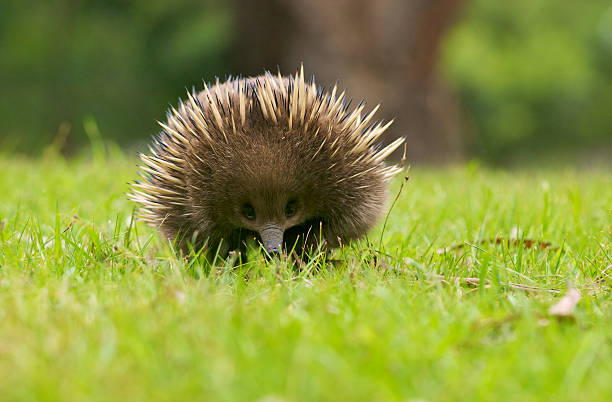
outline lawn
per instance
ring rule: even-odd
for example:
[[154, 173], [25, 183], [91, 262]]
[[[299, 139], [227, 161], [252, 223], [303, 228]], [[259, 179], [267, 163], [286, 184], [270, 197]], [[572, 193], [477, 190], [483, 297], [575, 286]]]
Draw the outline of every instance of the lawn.
[[[0, 393], [2, 401], [238, 401], [537, 400], [612, 400], [612, 171], [603, 168], [582, 170], [566, 168], [530, 169], [508, 172], [471, 164], [449, 168], [413, 168], [387, 220], [362, 241], [335, 252], [330, 263], [318, 259], [298, 271], [291, 263], [255, 258], [242, 267], [218, 260], [213, 268], [197, 259], [185, 260], [176, 256], [151, 228], [132, 221], [134, 205], [126, 199], [127, 183], [136, 176], [135, 159], [114, 150], [109, 156], [77, 157], [68, 161], [51, 153], [37, 160], [8, 156], [0, 156]], [[583, 296], [566, 318], [550, 314], [549, 310], [571, 288]], [[393, 195], [398, 195], [402, 178], [393, 182]]]

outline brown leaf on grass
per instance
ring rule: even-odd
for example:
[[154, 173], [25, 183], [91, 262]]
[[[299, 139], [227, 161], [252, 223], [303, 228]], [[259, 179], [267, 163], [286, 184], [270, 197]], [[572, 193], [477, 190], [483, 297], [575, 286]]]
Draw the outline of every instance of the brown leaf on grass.
[[566, 294], [555, 304], [550, 307], [547, 314], [561, 318], [567, 318], [572, 317], [576, 306], [581, 297], [580, 292], [574, 288], [569, 288]]
[[[549, 249], [549, 248], [554, 251], [558, 250], [558, 247], [551, 247], [552, 243], [547, 241], [537, 240], [527, 238], [523, 239], [513, 239], [511, 238], [507, 239], [499, 237], [494, 238], [484, 239], [478, 242], [478, 244], [495, 244], [497, 245], [502, 244], [517, 246], [521, 246], [527, 249], [531, 248], [536, 247], [542, 250]], [[450, 251], [462, 249], [466, 246], [470, 246], [475, 247], [474, 245], [467, 242], [463, 242], [449, 247], [437, 249], [437, 254], [444, 254]]]

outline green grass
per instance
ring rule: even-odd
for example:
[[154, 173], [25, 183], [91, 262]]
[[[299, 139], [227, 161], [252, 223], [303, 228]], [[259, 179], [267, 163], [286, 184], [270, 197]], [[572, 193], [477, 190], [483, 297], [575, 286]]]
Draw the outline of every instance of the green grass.
[[[150, 227], [130, 223], [134, 205], [125, 199], [126, 183], [135, 177], [135, 160], [114, 152], [112, 156], [66, 161], [53, 155], [37, 160], [0, 156], [0, 393], [2, 400], [89, 401], [235, 401], [327, 400], [332, 401], [413, 400], [612, 400], [612, 272], [599, 274], [612, 264], [612, 173], [608, 170], [531, 170], [512, 172], [491, 170], [474, 165], [436, 170], [413, 169], [381, 238], [381, 226], [367, 240], [334, 253], [334, 265], [312, 264], [297, 272], [285, 263], [268, 264], [260, 258], [238, 268], [219, 262], [215, 268], [178, 258]], [[548, 308], [555, 303], [570, 285], [583, 293], [572, 318], [561, 320], [547, 315]], [[552, 243], [546, 249], [481, 241], [493, 238], [510, 239], [518, 237]], [[480, 286], [471, 286], [456, 278], [480, 278]], [[538, 289], [527, 291], [513, 288], [510, 284], [524, 284]], [[442, 254], [436, 251], [459, 244], [465, 245]], [[401, 180], [392, 183], [396, 194]]]

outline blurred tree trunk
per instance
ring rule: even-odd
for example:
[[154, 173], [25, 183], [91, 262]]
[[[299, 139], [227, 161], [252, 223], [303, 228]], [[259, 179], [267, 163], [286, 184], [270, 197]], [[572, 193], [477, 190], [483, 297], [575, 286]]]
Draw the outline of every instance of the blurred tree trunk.
[[298, 0], [294, 1], [272, 0], [255, 1], [247, 0], [235, 0], [238, 31], [236, 35], [236, 50], [233, 63], [235, 72], [245, 75], [259, 74], [265, 69], [276, 71], [278, 65], [283, 74], [292, 74], [302, 61], [307, 75], [315, 73], [318, 84], [328, 86], [338, 82], [354, 100], [365, 99], [372, 108], [377, 102], [384, 102], [379, 117], [396, 119], [384, 140], [404, 135], [408, 140], [408, 156], [410, 161], [445, 161], [460, 158], [462, 154], [462, 143], [458, 107], [451, 94], [438, 77], [436, 68], [439, 48], [443, 33], [452, 23], [463, 0]]

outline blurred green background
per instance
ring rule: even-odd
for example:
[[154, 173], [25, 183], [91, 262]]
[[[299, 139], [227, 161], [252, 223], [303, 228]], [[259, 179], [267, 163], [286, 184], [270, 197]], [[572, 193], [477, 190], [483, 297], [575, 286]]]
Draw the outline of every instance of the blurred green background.
[[465, 12], [464, 17], [450, 32], [446, 39], [441, 63], [446, 77], [455, 90], [468, 114], [467, 141], [471, 153], [493, 159], [507, 159], [513, 155], [524, 154], [532, 157], [549, 150], [561, 152], [583, 152], [584, 156], [611, 157], [610, 149], [612, 142], [612, 2], [605, 0], [567, 1], [561, 0], [517, 0], [510, 2], [483, 0], [472, 0]]
[[[291, 73], [280, 60], [275, 63], [273, 54], [255, 67], [241, 63], [241, 50], [251, 38], [243, 36], [245, 19], [240, 17], [241, 1], [81, 0], [33, 1], [1, 0], [0, 5], [0, 106], [0, 147], [4, 153], [19, 152], [35, 155], [54, 142], [67, 156], [76, 152], [99, 130], [104, 138], [132, 148], [139, 147], [157, 132], [155, 121], [164, 118], [166, 108], [185, 93], [185, 88], [232, 74], [250, 74], [280, 65], [284, 73]], [[518, 158], [538, 158], [543, 155], [568, 154], [607, 159], [612, 148], [612, 5], [609, 0], [568, 1], [554, 0], [500, 2], [495, 0], [472, 0], [462, 2], [458, 11], [445, 25], [435, 52], [435, 74], [458, 104], [462, 157], [475, 157], [494, 163], [503, 163]], [[305, 51], [301, 59], [312, 72], [318, 70]], [[265, 12], [271, 1], [262, 1], [258, 6]], [[263, 54], [267, 51], [257, 45], [254, 52]], [[427, 150], [435, 156], [436, 150], [434, 145]], [[267, 25], [251, 17], [253, 24]]]

